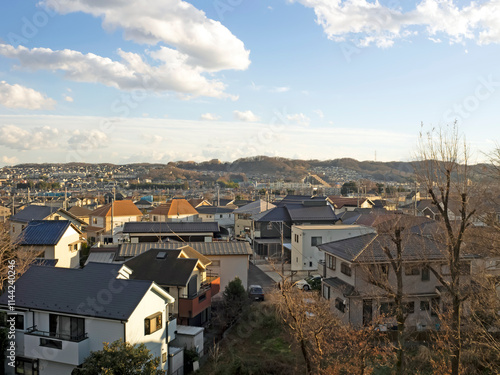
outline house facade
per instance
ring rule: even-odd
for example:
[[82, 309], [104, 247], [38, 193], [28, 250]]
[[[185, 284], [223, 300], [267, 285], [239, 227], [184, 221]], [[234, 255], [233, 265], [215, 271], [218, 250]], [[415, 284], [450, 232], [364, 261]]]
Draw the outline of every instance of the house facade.
[[[6, 374], [66, 375], [71, 373], [74, 368], [82, 364], [92, 351], [102, 350], [103, 342], [110, 342], [121, 339], [134, 345], [144, 343], [153, 356], [160, 358], [159, 370], [169, 370], [169, 344], [175, 337], [176, 321], [169, 319], [171, 306], [174, 301], [170, 295], [153, 282], [132, 280], [127, 279], [128, 271], [120, 265], [91, 263], [83, 269], [64, 269], [40, 266], [33, 266], [17, 280], [15, 285], [18, 296], [15, 303], [16, 322], [15, 337], [15, 346], [16, 356], [14, 366], [6, 365]], [[0, 305], [10, 318], [7, 295], [0, 296]]]
[[[383, 249], [388, 247], [394, 257], [393, 244], [388, 234], [369, 233], [364, 235], [319, 245], [320, 250], [325, 253], [326, 276], [322, 281], [321, 293], [323, 297], [331, 302], [331, 310], [345, 322], [358, 326], [372, 325], [374, 321], [383, 322], [390, 326], [395, 324], [394, 303], [385, 290], [376, 285], [376, 281], [396, 286], [396, 275]], [[404, 271], [402, 276], [405, 309], [407, 314], [406, 324], [410, 329], [420, 330], [434, 328], [439, 324], [439, 312], [447, 309], [449, 298], [444, 288], [429, 267], [440, 271], [444, 278], [449, 278], [443, 246], [429, 238], [413, 233], [403, 241], [403, 263]], [[464, 285], [470, 283], [472, 258], [464, 258], [462, 268]]]
[[325, 275], [324, 264], [324, 253], [318, 249], [318, 245], [325, 243], [375, 232], [374, 228], [358, 225], [338, 225], [331, 224], [327, 225], [292, 225], [291, 238], [291, 271], [314, 271], [319, 269], [319, 264], [323, 265], [323, 269], [320, 274]]

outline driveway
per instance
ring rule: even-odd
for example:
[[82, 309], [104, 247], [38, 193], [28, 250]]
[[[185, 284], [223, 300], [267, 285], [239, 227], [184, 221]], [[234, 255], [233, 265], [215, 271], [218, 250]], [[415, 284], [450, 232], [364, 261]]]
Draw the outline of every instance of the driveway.
[[275, 288], [276, 283], [268, 274], [252, 263], [250, 261], [250, 265], [248, 275], [248, 285], [261, 285], [267, 292]]

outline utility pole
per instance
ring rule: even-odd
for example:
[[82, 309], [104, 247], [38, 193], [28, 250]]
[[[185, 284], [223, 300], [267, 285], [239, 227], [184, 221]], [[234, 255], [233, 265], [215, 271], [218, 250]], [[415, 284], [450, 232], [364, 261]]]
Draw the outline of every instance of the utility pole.
[[283, 228], [283, 221], [279, 222], [281, 223], [280, 237], [281, 237], [281, 254], [282, 272], [282, 276], [284, 276], [284, 251]]
[[414, 201], [415, 199], [414, 206], [414, 216], [417, 216], [417, 181], [415, 181], [415, 192]]
[[115, 191], [115, 187], [113, 187], [113, 197], [111, 203], [111, 234], [113, 240], [114, 230], [114, 202], [116, 195]]

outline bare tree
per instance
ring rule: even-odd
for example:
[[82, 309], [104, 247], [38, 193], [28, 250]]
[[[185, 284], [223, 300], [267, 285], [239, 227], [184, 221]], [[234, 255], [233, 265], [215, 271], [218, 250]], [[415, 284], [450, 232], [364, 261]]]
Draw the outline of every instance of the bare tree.
[[0, 294], [2, 294], [6, 286], [8, 281], [14, 281], [22, 275], [26, 271], [36, 258], [37, 254], [30, 249], [18, 246], [11, 239], [8, 228], [5, 224], [0, 223]]
[[[469, 163], [470, 156], [469, 149], [463, 137], [459, 135], [457, 126], [446, 129], [433, 129], [426, 133], [420, 132], [419, 146], [416, 157], [415, 168], [418, 181], [426, 190], [431, 198], [432, 204], [439, 213], [440, 219], [444, 224], [443, 240], [446, 247], [447, 264], [449, 268], [450, 276], [445, 278], [440, 269], [429, 267], [450, 295], [451, 301], [451, 345], [452, 349], [451, 366], [451, 374], [456, 375], [460, 374], [460, 364], [462, 344], [462, 335], [461, 320], [463, 303], [468, 296], [461, 284], [461, 260], [465, 234], [471, 226], [475, 210], [473, 199], [476, 192], [472, 183], [473, 178]], [[455, 215], [452, 211], [455, 205], [459, 214]]]

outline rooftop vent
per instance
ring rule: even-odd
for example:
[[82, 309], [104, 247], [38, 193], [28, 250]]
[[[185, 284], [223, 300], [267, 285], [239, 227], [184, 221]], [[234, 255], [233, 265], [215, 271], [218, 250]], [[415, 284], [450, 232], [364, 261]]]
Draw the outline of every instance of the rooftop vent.
[[165, 259], [167, 255], [167, 252], [165, 251], [161, 251], [157, 253], [156, 259]]

